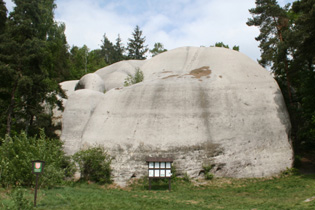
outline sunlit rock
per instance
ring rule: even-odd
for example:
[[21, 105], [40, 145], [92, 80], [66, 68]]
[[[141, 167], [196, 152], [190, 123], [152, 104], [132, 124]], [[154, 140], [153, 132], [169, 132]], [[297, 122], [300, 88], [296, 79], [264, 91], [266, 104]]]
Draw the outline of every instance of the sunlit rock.
[[[73, 154], [80, 149], [98, 145], [104, 146], [114, 158], [112, 163], [114, 180], [122, 185], [132, 177], [140, 177], [147, 174], [147, 166], [145, 160], [147, 156], [158, 157], [172, 157], [178, 173], [183, 174], [187, 173], [190, 177], [195, 178], [201, 176], [203, 171], [202, 165], [213, 165], [211, 172], [216, 176], [235, 177], [262, 177], [276, 175], [292, 165], [292, 150], [290, 142], [290, 122], [281, 91], [269, 72], [248, 57], [239, 52], [223, 48], [183, 47], [163, 53], [145, 61], [123, 61], [104, 68], [95, 72], [104, 82], [107, 92], [104, 94], [99, 91], [82, 89], [70, 94], [63, 116], [63, 128], [61, 138], [65, 143], [65, 151], [69, 154]], [[140, 68], [144, 75], [144, 81], [135, 85], [124, 87], [124, 80], [128, 74], [132, 74], [136, 68]]]

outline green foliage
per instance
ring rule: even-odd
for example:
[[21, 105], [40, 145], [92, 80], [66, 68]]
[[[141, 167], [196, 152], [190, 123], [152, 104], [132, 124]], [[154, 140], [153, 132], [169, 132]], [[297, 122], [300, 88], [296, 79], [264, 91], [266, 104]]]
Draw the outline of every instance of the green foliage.
[[[313, 175], [300, 176], [293, 175], [274, 178], [254, 178], [244, 179], [218, 178], [214, 181], [206, 181], [200, 180], [200, 183], [188, 183], [181, 180], [171, 182], [172, 187], [171, 192], [168, 192], [168, 184], [158, 183], [152, 186], [152, 190], [148, 191], [148, 180], [147, 178], [141, 182], [136, 183], [123, 189], [112, 185], [102, 185], [82, 183], [77, 183], [72, 187], [67, 186], [58, 188], [49, 189], [40, 189], [38, 193], [39, 200], [36, 209], [45, 210], [56, 209], [60, 210], [77, 209], [170, 209], [174, 210], [193, 209], [275, 209], [303, 209], [308, 210], [314, 209], [314, 200], [310, 199], [314, 196], [315, 183]], [[0, 209], [4, 205], [10, 202], [10, 198], [6, 197], [4, 192], [0, 188]], [[309, 202], [304, 201], [309, 200]]]
[[173, 163], [171, 166], [171, 178], [172, 180], [176, 180], [177, 178], [177, 172], [176, 165]]
[[114, 63], [114, 57], [115, 51], [113, 43], [107, 38], [106, 33], [105, 35], [104, 33], [101, 47], [102, 55], [103, 55], [105, 60], [107, 64], [111, 64]]
[[183, 177], [183, 180], [186, 182], [191, 182], [191, 179], [187, 172], [186, 172]]
[[75, 80], [79, 79], [86, 74], [94, 72], [98, 69], [99, 69], [106, 66], [107, 64], [104, 59], [103, 53], [101, 49], [98, 49], [90, 51], [86, 45], [84, 45], [84, 46], [80, 48], [76, 46], [73, 46], [70, 51], [70, 62], [69, 60], [70, 65], [71, 79], [75, 79]]
[[104, 61], [109, 65], [120, 61], [125, 59], [125, 57], [123, 54], [125, 50], [125, 49], [122, 44], [121, 41], [120, 35], [119, 34], [116, 40], [116, 43], [114, 44], [107, 38], [106, 34], [104, 34], [101, 47], [101, 54]]
[[203, 167], [205, 179], [208, 180], [212, 180], [214, 177], [215, 176], [211, 173], [210, 172], [211, 168], [212, 170], [212, 165], [205, 165], [201, 166]]
[[[214, 46], [217, 47], [221, 47], [229, 49], [229, 45], [227, 45], [222, 42], [216, 42]], [[232, 49], [236, 51], [239, 51], [240, 47], [239, 49], [239, 46], [235, 46], [237, 45], [233, 46], [233, 48]]]
[[5, 2], [2, 0], [0, 0], [0, 34], [2, 34], [3, 33], [5, 29], [5, 25], [7, 17], [7, 9], [5, 5]]
[[240, 47], [238, 46], [233, 46], [233, 48], [232, 49], [236, 51], [239, 51], [240, 49]]
[[295, 168], [287, 168], [286, 170], [281, 173], [281, 175], [282, 177], [287, 176], [298, 175], [299, 174], [299, 170]]
[[132, 34], [133, 38], [128, 39], [129, 42], [127, 44], [128, 58], [130, 59], [134, 59], [143, 60], [146, 58], [145, 55], [148, 50], [147, 45], [144, 45], [146, 39], [144, 35], [144, 37], [142, 37], [142, 32], [139, 27], [140, 26], [136, 26], [133, 33]]
[[125, 80], [124, 82], [124, 86], [129, 86], [143, 81], [144, 77], [143, 73], [140, 68], [136, 68], [135, 70], [135, 74], [133, 75], [129, 74]]
[[78, 152], [73, 155], [73, 160], [78, 164], [80, 171], [82, 180], [91, 181], [103, 184], [106, 183], [111, 183], [111, 172], [112, 170], [110, 166], [111, 162], [111, 157], [106, 153], [102, 147], [94, 147], [86, 150], [83, 150]]
[[224, 44], [223, 42], [216, 42], [215, 45], [215, 47], [221, 47], [229, 49], [229, 46]]
[[31, 160], [42, 160], [46, 162], [44, 172], [40, 177], [39, 181], [40, 185], [50, 187], [60, 184], [66, 176], [72, 177], [74, 173], [74, 166], [70, 161], [69, 157], [66, 157], [62, 149], [62, 144], [60, 140], [46, 138], [45, 134], [42, 130], [39, 138], [33, 137], [29, 137], [24, 133], [11, 137], [7, 137], [4, 139], [0, 139], [2, 143], [0, 147], [0, 184], [7, 187], [11, 185], [14, 186], [30, 186], [35, 184], [35, 176], [31, 170]]
[[17, 210], [30, 210], [34, 209], [32, 201], [28, 200], [30, 199], [25, 198], [26, 193], [25, 190], [22, 189], [18, 187], [10, 193], [10, 196], [12, 201], [12, 205], [7, 205], [5, 209], [10, 210], [8, 209]]
[[118, 35], [117, 39], [116, 37], [116, 42], [114, 46], [114, 62], [118, 62], [124, 60], [125, 58], [124, 54], [125, 50], [125, 48], [122, 43], [122, 41], [119, 34]]
[[76, 46], [73, 46], [70, 51], [70, 57], [71, 75], [71, 79], [79, 79], [86, 74], [92, 72], [87, 68], [88, 62], [88, 58], [89, 50], [87, 46], [85, 44], [84, 46], [80, 48]]
[[260, 64], [265, 67], [270, 66], [280, 87], [285, 99], [290, 115], [292, 127], [291, 137], [295, 152], [301, 154], [305, 151], [315, 151], [315, 134], [313, 131], [315, 124], [312, 119], [315, 114], [315, 68], [314, 64], [315, 54], [314, 46], [315, 42], [314, 36], [315, 30], [314, 24], [315, 20], [314, 10], [315, 0], [308, 0], [294, 1], [292, 8], [289, 4], [281, 8], [276, 0], [256, 0], [256, 7], [249, 10], [253, 17], [247, 21], [247, 25], [259, 27], [260, 33], [256, 40], [260, 42], [261, 54]]
[[151, 55], [152, 53], [152, 57], [153, 57], [159, 54], [167, 51], [168, 50], [164, 48], [163, 44], [162, 44], [159, 42], [154, 44], [154, 48], [151, 50], [150, 51]]
[[43, 0], [41, 1], [15, 1], [16, 6], [5, 21], [5, 29], [4, 33], [0, 35], [0, 76], [1, 90], [0, 88], [1, 101], [0, 110], [3, 114], [0, 118], [1, 129], [0, 130], [2, 138], [6, 134], [19, 133], [22, 129], [28, 134], [33, 135], [38, 134], [41, 127], [52, 127], [50, 121], [51, 115], [43, 108], [43, 103], [47, 104], [51, 111], [59, 102], [56, 95], [62, 94], [58, 84], [67, 74], [65, 68], [62, 68], [65, 62], [62, 58], [66, 59], [67, 49], [64, 33], [64, 25], [55, 23], [53, 11], [56, 6], [53, 0]]
[[211, 173], [206, 173], [205, 175], [205, 179], [208, 180], [212, 180], [214, 177], [215, 176]]

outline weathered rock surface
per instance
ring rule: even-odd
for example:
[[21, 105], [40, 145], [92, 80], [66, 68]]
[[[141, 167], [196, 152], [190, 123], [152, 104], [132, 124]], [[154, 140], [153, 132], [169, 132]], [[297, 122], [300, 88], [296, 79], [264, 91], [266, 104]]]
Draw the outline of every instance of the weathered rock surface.
[[84, 75], [76, 85], [75, 90], [84, 89], [88, 89], [96, 91], [103, 93], [104, 93], [105, 89], [105, 85], [103, 80], [102, 79], [99, 75], [93, 73], [89, 73], [89, 74]]
[[[63, 128], [61, 138], [65, 143], [65, 150], [68, 154], [72, 154], [82, 148], [95, 145], [103, 145], [114, 158], [112, 166], [114, 179], [118, 184], [123, 184], [132, 177], [140, 177], [147, 174], [147, 168], [145, 157], [150, 156], [173, 157], [178, 172], [183, 174], [187, 172], [190, 177], [198, 177], [202, 172], [202, 165], [213, 165], [212, 172], [217, 176], [240, 177], [260, 177], [276, 175], [292, 165], [292, 150], [290, 142], [290, 122], [280, 89], [268, 71], [240, 52], [221, 48], [189, 47], [183, 47], [163, 53], [145, 61], [122, 61], [94, 72], [104, 81], [107, 92], [104, 94], [98, 91], [85, 89], [76, 91], [69, 96], [63, 116]], [[132, 74], [135, 68], [140, 68], [143, 72], [145, 78], [143, 82], [127, 87], [123, 87], [123, 83], [128, 74]]]

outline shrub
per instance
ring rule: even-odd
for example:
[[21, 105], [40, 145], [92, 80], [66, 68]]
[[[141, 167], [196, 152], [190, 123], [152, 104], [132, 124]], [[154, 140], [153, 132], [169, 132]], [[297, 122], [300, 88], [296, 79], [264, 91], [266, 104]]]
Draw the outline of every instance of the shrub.
[[298, 175], [299, 174], [299, 170], [295, 168], [287, 168], [287, 169], [281, 172], [280, 177], [282, 177], [294, 175]]
[[25, 192], [20, 188], [16, 188], [15, 190], [10, 193], [11, 200], [13, 201], [12, 205], [8, 206], [4, 206], [7, 208], [5, 209], [24, 210], [30, 210], [34, 209], [33, 207], [33, 203], [29, 200], [25, 198]]
[[138, 83], [143, 81], [144, 77], [143, 72], [139, 69], [141, 68], [136, 68], [135, 71], [135, 75], [133, 76], [130, 74], [128, 74], [128, 75], [124, 82], [124, 86], [130, 86], [130, 85]]
[[214, 176], [211, 172], [210, 174], [210, 169], [211, 171], [212, 167], [211, 165], [203, 165], [204, 172], [205, 174], [205, 178], [206, 180], [210, 180], [214, 178]]
[[110, 183], [111, 181], [111, 171], [112, 171], [110, 166], [111, 162], [111, 157], [105, 152], [103, 148], [99, 147], [94, 147], [86, 150], [83, 150], [78, 152], [73, 155], [73, 160], [78, 164], [80, 171], [81, 175], [81, 179], [87, 181], [92, 181], [103, 184], [104, 183]]
[[187, 172], [186, 172], [183, 177], [183, 180], [186, 182], [191, 182], [191, 179]]
[[177, 172], [176, 165], [173, 163], [171, 166], [171, 178], [172, 180], [176, 180], [177, 178], [176, 174]]
[[211, 173], [205, 173], [205, 179], [208, 180], [212, 180], [214, 177], [215, 176]]
[[31, 160], [41, 160], [45, 161], [45, 165], [44, 172], [39, 180], [39, 185], [51, 187], [61, 182], [67, 176], [72, 176], [73, 174], [74, 165], [68, 160], [70, 160], [64, 153], [62, 149], [62, 142], [57, 139], [47, 139], [42, 129], [39, 138], [35, 137], [28, 137], [23, 131], [21, 134], [13, 136], [12, 138], [7, 136], [5, 139], [0, 139], [3, 143], [0, 147], [0, 182], [4, 187], [13, 186], [30, 186], [35, 184], [35, 175], [32, 174], [31, 165]]

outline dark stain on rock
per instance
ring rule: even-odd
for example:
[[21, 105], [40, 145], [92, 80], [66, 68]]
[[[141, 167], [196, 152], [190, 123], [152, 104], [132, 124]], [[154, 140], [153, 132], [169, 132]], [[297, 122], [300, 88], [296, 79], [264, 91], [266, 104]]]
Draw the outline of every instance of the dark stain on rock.
[[202, 67], [201, 67], [197, 69], [192, 70], [189, 75], [191, 75], [198, 79], [199, 79], [204, 76], [209, 76], [211, 73], [210, 67], [208, 66], [204, 66]]
[[210, 138], [211, 135], [209, 117], [210, 117], [209, 106], [210, 108], [210, 103], [209, 103], [207, 94], [204, 90], [203, 87], [200, 87], [199, 90], [199, 95], [198, 99], [200, 110], [202, 111], [201, 118], [203, 119], [205, 128], [206, 128], [207, 135]]

